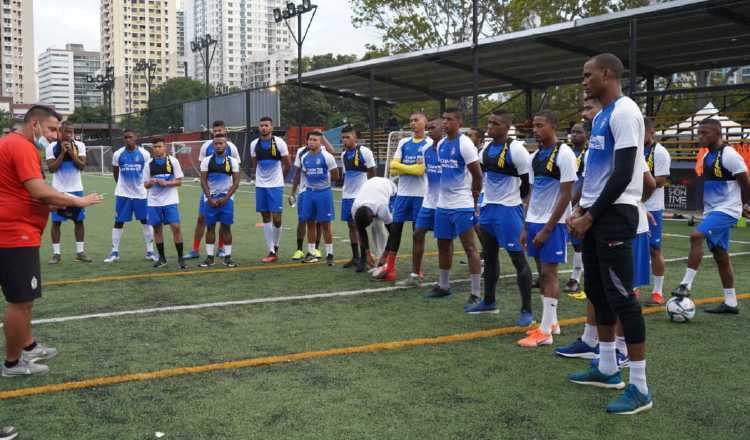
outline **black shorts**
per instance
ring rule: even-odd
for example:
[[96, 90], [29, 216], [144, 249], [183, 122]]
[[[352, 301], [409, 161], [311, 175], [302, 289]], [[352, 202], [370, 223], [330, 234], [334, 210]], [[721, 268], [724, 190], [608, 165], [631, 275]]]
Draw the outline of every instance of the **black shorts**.
[[41, 275], [40, 266], [39, 247], [21, 247], [17, 248], [0, 248], [0, 286], [8, 303], [21, 303], [30, 302], [41, 297]]

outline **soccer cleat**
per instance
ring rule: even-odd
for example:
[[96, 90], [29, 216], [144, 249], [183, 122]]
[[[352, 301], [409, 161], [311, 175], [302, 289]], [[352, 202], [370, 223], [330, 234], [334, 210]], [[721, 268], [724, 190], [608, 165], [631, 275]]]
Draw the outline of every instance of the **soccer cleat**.
[[17, 438], [18, 434], [17, 430], [14, 427], [10, 426], [0, 427], [0, 440], [12, 440]]
[[570, 299], [581, 300], [586, 300], [587, 298], [586, 293], [582, 291], [577, 291], [579, 292], [569, 293], [568, 292], [568, 297], [572, 298]]
[[626, 386], [624, 391], [618, 398], [607, 405], [606, 410], [609, 413], [623, 415], [632, 415], [653, 408], [653, 402], [651, 393], [645, 394], [641, 393], [635, 385], [631, 383]]
[[342, 266], [343, 269], [349, 269], [357, 266], [358, 259], [352, 258], [352, 259], [348, 261], [343, 265]]
[[119, 254], [119, 252], [114, 251], [103, 261], [106, 263], [111, 263], [120, 259]]
[[2, 370], [2, 376], [5, 377], [25, 376], [32, 375], [43, 375], [49, 373], [49, 367], [45, 365], [32, 362], [27, 360], [22, 357], [15, 366], [9, 368], [3, 365]]
[[717, 306], [712, 308], [707, 308], [703, 310], [707, 313], [716, 314], [739, 314], [739, 308], [737, 307], [728, 306], [726, 303], [723, 302]]
[[677, 297], [689, 297], [690, 295], [690, 290], [686, 284], [681, 284], [671, 292], [671, 295]]
[[178, 261], [178, 267], [182, 270], [183, 270], [187, 269], [187, 265], [185, 262], [184, 258], [179, 260]]
[[527, 348], [543, 346], [544, 345], [550, 345], [554, 342], [551, 334], [542, 332], [538, 328], [526, 337], [517, 342], [520, 347], [527, 347]]
[[377, 267], [372, 270], [371, 274], [373, 278], [380, 279], [384, 277], [386, 272], [387, 272], [387, 267], [386, 265], [382, 265]]
[[523, 327], [527, 327], [533, 324], [534, 323], [533, 314], [529, 311], [521, 311], [518, 318], [517, 322], [516, 322], [518, 326]]
[[315, 257], [319, 259], [323, 258], [322, 257], [322, 254], [320, 250], [316, 248], [314, 252]]
[[423, 276], [412, 272], [407, 279], [397, 282], [396, 285], [402, 287], [421, 287], [423, 280]]
[[446, 298], [451, 296], [452, 292], [448, 289], [442, 289], [437, 285], [423, 296], [426, 299], [431, 299]]
[[[630, 361], [629, 357], [624, 354], [620, 351], [616, 349], [616, 361], [618, 368], [622, 369], [623, 368], [628, 368]], [[595, 358], [591, 360], [591, 366], [594, 366], [598, 368], [599, 362], [599, 354], [597, 349]]]
[[93, 260], [88, 257], [87, 256], [84, 252], [79, 252], [81, 253], [77, 253], [73, 260], [75, 262], [91, 263]]
[[464, 306], [465, 313], [470, 314], [498, 314], [499, 310], [494, 302], [488, 304], [483, 300], [476, 304], [468, 304]]
[[328, 254], [326, 257], [326, 263], [330, 268], [330, 266], [334, 266], [335, 263], [333, 254]]
[[595, 348], [590, 346], [579, 338], [567, 346], [559, 347], [554, 350], [554, 353], [559, 356], [567, 358], [595, 359], [596, 355]]
[[226, 256], [224, 248], [219, 248], [217, 252], [217, 257], [220, 258], [224, 258]]
[[571, 278], [568, 281], [565, 285], [563, 289], [564, 293], [576, 293], [580, 291], [580, 286], [579, 281]]
[[471, 294], [467, 300], [467, 301], [464, 306], [470, 306], [478, 304], [482, 302], [482, 298], [478, 296]]
[[[551, 334], [554, 335], [560, 335], [561, 333], [561, 329], [559, 323], [553, 323], [551, 326]], [[539, 327], [536, 327], [536, 328], [528, 330], [525, 334], [529, 335], [536, 331]]]
[[155, 268], [161, 268], [167, 266], [167, 262], [166, 259], [160, 259], [152, 266]]
[[311, 253], [307, 253], [304, 258], [302, 262], [305, 263], [315, 263], [319, 261], [319, 258], [315, 256], [315, 255]]
[[305, 255], [303, 251], [299, 249], [297, 250], [296, 250], [292, 256], [292, 260], [295, 261], [300, 261], [304, 259], [305, 257]]
[[358, 273], [362, 273], [366, 271], [367, 269], [367, 262], [365, 258], [360, 258], [357, 262], [355, 271]]
[[662, 294], [658, 292], [652, 292], [651, 297], [645, 301], [645, 304], [651, 306], [661, 305], [665, 302], [664, 298]]
[[48, 347], [43, 344], [37, 343], [36, 347], [31, 350], [22, 350], [22, 359], [28, 362], [33, 362], [52, 359], [54, 357], [58, 354], [58, 350], [52, 347]]
[[159, 261], [159, 257], [155, 254], [154, 253], [149, 251], [150, 252], [146, 252], [145, 257], [146, 260], [150, 260], [155, 262]]
[[189, 251], [184, 257], [185, 260], [196, 259], [200, 258], [200, 253], [194, 250]]
[[53, 265], [60, 264], [61, 262], [61, 255], [59, 254], [53, 254], [51, 258], [48, 263], [48, 264]]
[[568, 375], [568, 381], [578, 384], [610, 389], [622, 389], [626, 386], [622, 381], [620, 371], [618, 371], [611, 375], [605, 375], [599, 371], [598, 366], [593, 366], [591, 364], [587, 371], [578, 373], [572, 373]]
[[199, 263], [199, 267], [205, 268], [213, 266], [215, 264], [214, 260], [214, 256], [207, 256], [204, 262], [200, 264]]
[[273, 252], [269, 252], [269, 254], [265, 257], [261, 259], [261, 262], [264, 263], [272, 263], [277, 261], [278, 259], [277, 254]]
[[231, 255], [225, 255], [224, 258], [223, 265], [229, 268], [234, 268], [238, 266], [233, 260], [232, 261]]

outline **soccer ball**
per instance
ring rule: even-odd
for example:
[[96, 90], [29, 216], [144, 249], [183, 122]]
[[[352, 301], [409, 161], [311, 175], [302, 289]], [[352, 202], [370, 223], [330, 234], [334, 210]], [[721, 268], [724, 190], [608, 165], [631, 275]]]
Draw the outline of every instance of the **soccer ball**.
[[666, 304], [666, 313], [670, 321], [684, 323], [690, 321], [695, 315], [695, 306], [692, 300], [687, 297], [671, 297]]

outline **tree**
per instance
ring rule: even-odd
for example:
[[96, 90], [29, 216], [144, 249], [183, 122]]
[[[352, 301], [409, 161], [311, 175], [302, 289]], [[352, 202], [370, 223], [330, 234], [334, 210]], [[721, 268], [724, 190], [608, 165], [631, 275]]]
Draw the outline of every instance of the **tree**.
[[[182, 77], [170, 79], [153, 89], [151, 93], [149, 109], [142, 112], [131, 120], [128, 116], [127, 125], [145, 134], [160, 134], [177, 131], [183, 126], [183, 103], [205, 98], [206, 90], [204, 82]], [[209, 91], [213, 95], [213, 87]]]
[[4, 132], [6, 129], [9, 130], [12, 128], [15, 121], [10, 113], [0, 109], [0, 134]]
[[109, 111], [105, 106], [101, 105], [102, 106], [86, 106], [76, 107], [73, 113], [68, 117], [68, 121], [75, 123], [105, 123], [109, 121]]

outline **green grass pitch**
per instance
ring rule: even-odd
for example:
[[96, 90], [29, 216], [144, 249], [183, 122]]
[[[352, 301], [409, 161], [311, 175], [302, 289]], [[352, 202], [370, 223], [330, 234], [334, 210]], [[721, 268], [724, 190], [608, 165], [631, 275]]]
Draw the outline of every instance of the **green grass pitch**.
[[[750, 314], [743, 300], [739, 316], [709, 316], [699, 309], [695, 320], [687, 324], [668, 323], [662, 313], [646, 316], [648, 340], [648, 378], [654, 397], [654, 410], [630, 418], [605, 414], [604, 407], [617, 393], [568, 384], [564, 374], [586, 367], [586, 362], [556, 358], [551, 347], [525, 350], [516, 346], [517, 334], [444, 345], [431, 345], [374, 353], [341, 356], [8, 399], [0, 402], [0, 423], [18, 426], [23, 439], [151, 439], [160, 431], [166, 439], [372, 438], [415, 439], [438, 438], [473, 439], [619, 439], [750, 438], [747, 409], [750, 405], [750, 367], [748, 363]], [[34, 328], [37, 339], [60, 349], [60, 355], [49, 362], [51, 373], [45, 377], [0, 379], [0, 391], [117, 375], [407, 339], [455, 334], [514, 325], [520, 301], [512, 277], [505, 277], [499, 284], [500, 315], [468, 316], [461, 311], [469, 284], [455, 284], [453, 297], [444, 301], [424, 301], [418, 289], [386, 291], [352, 296], [208, 308], [41, 324]], [[160, 307], [370, 289], [387, 286], [337, 266], [317, 265], [247, 271], [265, 254], [262, 229], [256, 228], [253, 189], [243, 185], [237, 198], [233, 253], [241, 270], [65, 285], [49, 285], [35, 307], [35, 319], [39, 319]], [[119, 262], [108, 266], [102, 262], [109, 252], [114, 202], [112, 177], [85, 176], [85, 188], [109, 194], [103, 204], [87, 211], [87, 251], [94, 264], [73, 263], [75, 248], [71, 223], [63, 225], [62, 265], [47, 266], [50, 250], [48, 231], [42, 251], [43, 282], [117, 275], [159, 274], [145, 258], [140, 224], [126, 224]], [[189, 182], [179, 191], [186, 249], [190, 248], [200, 192], [196, 182]], [[715, 265], [707, 254], [694, 285], [694, 298], [717, 297], [722, 291]], [[286, 208], [280, 263], [287, 263], [295, 247], [296, 212]], [[750, 293], [750, 255], [734, 257], [737, 293]], [[685, 258], [689, 244], [686, 238], [665, 237], [665, 258]], [[336, 258], [350, 257], [345, 223], [336, 220], [334, 227]], [[559, 310], [560, 319], [583, 316], [585, 304], [562, 295]], [[681, 279], [686, 262], [667, 263], [665, 290], [670, 291]], [[568, 343], [580, 335], [581, 325], [564, 327], [554, 346]], [[691, 229], [682, 222], [666, 222], [666, 233], [687, 235]], [[170, 272], [177, 270], [171, 233], [165, 230]], [[437, 257], [426, 257], [425, 270], [429, 281], [435, 280]], [[453, 279], [467, 279], [467, 267], [454, 260]], [[750, 242], [750, 229], [734, 229], [732, 240]], [[398, 268], [402, 278], [408, 274], [411, 260], [401, 257]], [[732, 252], [750, 252], [750, 244], [734, 243]], [[503, 256], [502, 274], [511, 275], [512, 265]], [[410, 253], [411, 241], [407, 231], [401, 253]], [[535, 317], [540, 318], [541, 301], [534, 295]], [[192, 259], [189, 271], [200, 271]], [[426, 251], [436, 250], [432, 239]]]

